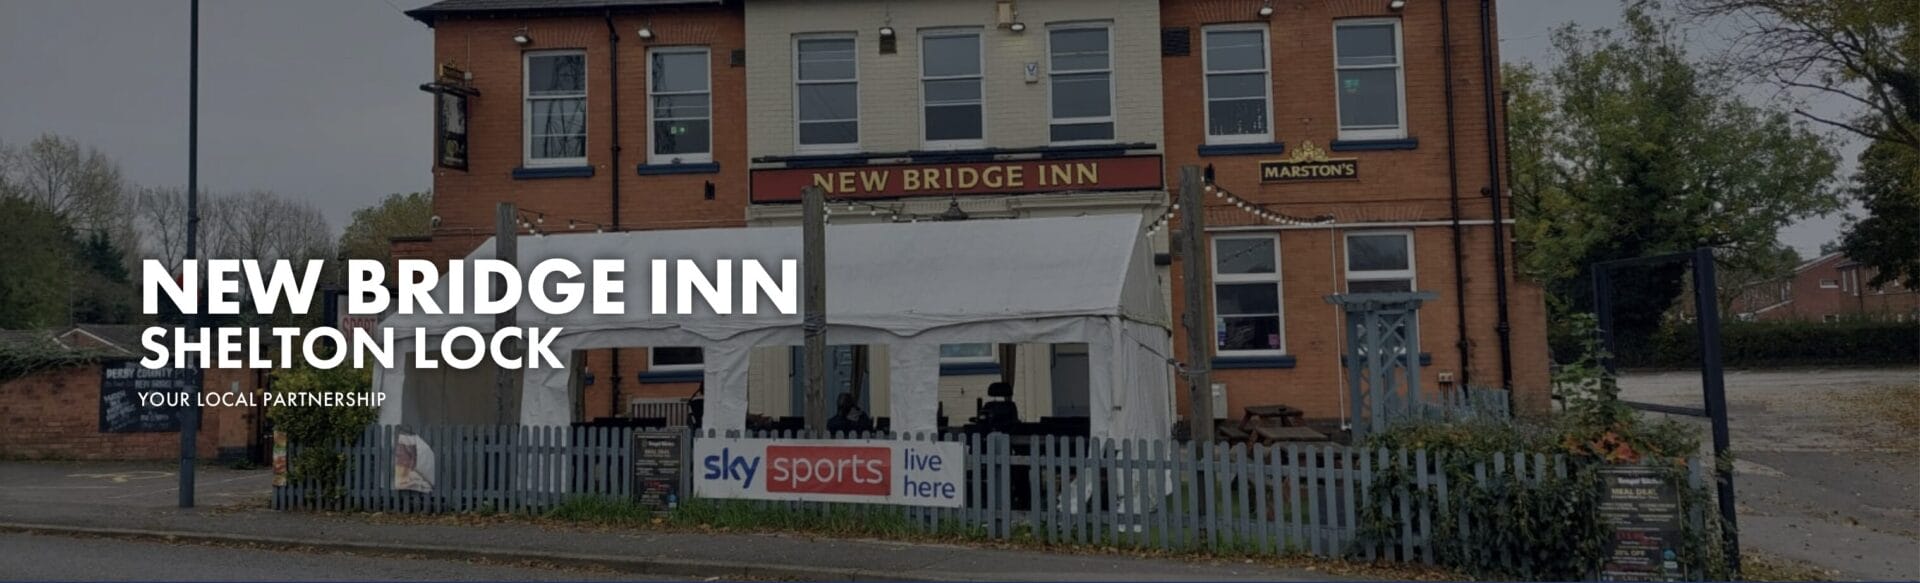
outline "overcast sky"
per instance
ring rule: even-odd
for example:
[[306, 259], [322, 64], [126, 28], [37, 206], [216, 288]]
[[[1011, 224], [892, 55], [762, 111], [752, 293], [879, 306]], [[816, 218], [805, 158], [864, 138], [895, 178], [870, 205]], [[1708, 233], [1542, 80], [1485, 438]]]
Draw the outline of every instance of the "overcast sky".
[[[202, 0], [201, 185], [219, 191], [266, 189], [311, 201], [325, 212], [337, 233], [352, 212], [389, 193], [423, 190], [430, 186], [431, 121], [429, 97], [416, 88], [433, 75], [429, 29], [399, 13], [429, 0]], [[19, 145], [43, 133], [59, 133], [103, 150], [118, 161], [132, 183], [184, 185], [186, 172], [188, 0], [0, 0], [0, 142]], [[1506, 0], [1500, 3], [1502, 54], [1509, 59], [1548, 59], [1548, 32], [1558, 23], [1573, 21], [1589, 27], [1609, 27], [1618, 20], [1619, 4], [1605, 0]], [[1840, 216], [1813, 219], [1784, 230], [1781, 239], [1808, 255], [1838, 232]], [[1859, 144], [1844, 149], [1849, 169]]]

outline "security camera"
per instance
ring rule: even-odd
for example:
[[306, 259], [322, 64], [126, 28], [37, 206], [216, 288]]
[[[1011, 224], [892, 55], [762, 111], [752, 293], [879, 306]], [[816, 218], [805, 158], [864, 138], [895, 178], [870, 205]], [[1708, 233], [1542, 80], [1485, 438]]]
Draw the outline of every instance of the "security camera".
[[430, 216], [429, 222], [431, 228], [437, 228], [441, 227], [442, 223], [442, 219], [438, 214]]

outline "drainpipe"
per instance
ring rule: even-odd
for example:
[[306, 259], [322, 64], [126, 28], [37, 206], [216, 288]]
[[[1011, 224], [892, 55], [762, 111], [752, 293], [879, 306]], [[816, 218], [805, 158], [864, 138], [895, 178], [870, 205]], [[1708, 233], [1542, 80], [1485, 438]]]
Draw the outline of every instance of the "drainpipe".
[[1507, 242], [1504, 210], [1502, 205], [1498, 134], [1494, 131], [1497, 116], [1494, 95], [1494, 75], [1491, 0], [1481, 0], [1479, 6], [1485, 124], [1489, 185], [1482, 193], [1490, 198], [1494, 236], [1494, 255], [1497, 313], [1496, 331], [1499, 343], [1502, 389], [1507, 389], [1510, 409], [1513, 404], [1511, 333], [1508, 292]]
[[[611, 212], [610, 231], [620, 230], [620, 182], [624, 167], [621, 160], [622, 148], [620, 138], [620, 112], [618, 50], [619, 39], [610, 8], [605, 11], [604, 20], [608, 34], [609, 68], [611, 137], [610, 141], [611, 167], [609, 174], [611, 178], [610, 197]], [[612, 348], [609, 394], [610, 409], [609, 417], [621, 417], [619, 404], [623, 379], [620, 363], [620, 351]]]
[[1440, 0], [1440, 9], [1442, 21], [1444, 87], [1446, 119], [1446, 139], [1449, 199], [1451, 218], [1450, 226], [1454, 277], [1454, 293], [1456, 308], [1456, 345], [1459, 361], [1459, 387], [1464, 389], [1471, 381], [1471, 366], [1466, 314], [1466, 306], [1462, 214], [1458, 180], [1455, 118], [1456, 114], [1449, 2]]

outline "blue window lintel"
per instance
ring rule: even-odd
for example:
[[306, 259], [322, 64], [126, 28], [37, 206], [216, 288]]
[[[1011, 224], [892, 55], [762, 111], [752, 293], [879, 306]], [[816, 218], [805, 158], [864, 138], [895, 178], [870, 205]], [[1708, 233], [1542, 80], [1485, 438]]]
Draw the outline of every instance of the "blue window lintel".
[[968, 363], [954, 363], [948, 364], [944, 363], [940, 365], [940, 376], [955, 376], [1001, 374], [1000, 364], [996, 362], [970, 362]]
[[642, 164], [637, 166], [636, 170], [639, 175], [703, 174], [711, 174], [720, 172], [720, 167], [718, 163], [672, 163], [668, 164]]
[[638, 373], [636, 380], [640, 383], [646, 384], [659, 383], [671, 383], [694, 382], [704, 380], [704, 369], [681, 369], [679, 370], [649, 371]]
[[1415, 149], [1419, 146], [1417, 138], [1409, 137], [1397, 139], [1333, 140], [1329, 145], [1329, 149], [1335, 151], [1363, 151], [1406, 150]]
[[1268, 356], [1216, 356], [1211, 361], [1211, 368], [1216, 369], [1268, 369], [1272, 368], [1289, 369], [1294, 368], [1296, 364], [1296, 357], [1291, 355], [1272, 355]]
[[1285, 143], [1278, 141], [1268, 143], [1202, 145], [1198, 146], [1198, 155], [1205, 156], [1245, 155], [1258, 154], [1279, 154], [1285, 151]]

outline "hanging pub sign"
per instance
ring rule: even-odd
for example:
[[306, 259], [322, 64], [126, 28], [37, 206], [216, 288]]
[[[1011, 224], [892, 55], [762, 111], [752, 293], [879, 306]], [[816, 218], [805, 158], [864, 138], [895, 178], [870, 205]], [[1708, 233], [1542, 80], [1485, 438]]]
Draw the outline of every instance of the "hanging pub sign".
[[1325, 151], [1309, 141], [1303, 141], [1288, 158], [1260, 163], [1261, 182], [1284, 182], [1318, 180], [1359, 179], [1358, 160], [1352, 158], [1330, 159]]
[[786, 168], [754, 170], [751, 175], [752, 202], [799, 202], [803, 186], [819, 185], [829, 198], [848, 199], [935, 196], [1164, 189], [1160, 159], [1157, 155], [1074, 159], [1041, 159], [942, 164], [868, 165], [832, 168]]
[[442, 64], [439, 69], [439, 76], [435, 82], [422, 85], [420, 89], [435, 94], [435, 158], [437, 166], [465, 171], [468, 167], [468, 99], [479, 94], [468, 85], [470, 74], [449, 64]]

